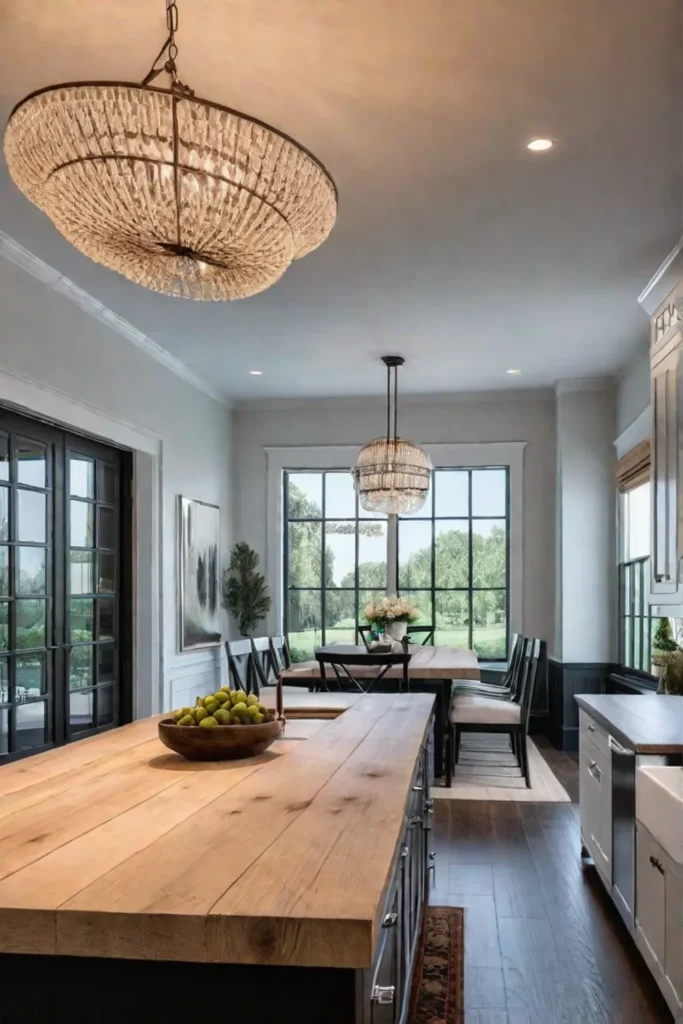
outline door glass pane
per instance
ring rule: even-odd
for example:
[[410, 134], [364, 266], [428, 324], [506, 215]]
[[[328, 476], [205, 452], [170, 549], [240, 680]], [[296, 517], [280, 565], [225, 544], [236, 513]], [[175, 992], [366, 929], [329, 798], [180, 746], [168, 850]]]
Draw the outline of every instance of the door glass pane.
[[9, 753], [9, 711], [5, 709], [0, 709], [0, 755]]
[[435, 597], [435, 622], [436, 628], [434, 641], [436, 645], [443, 645], [460, 648], [469, 648], [469, 596], [467, 591], [451, 591], [449, 592], [436, 592]]
[[469, 586], [469, 520], [443, 520], [435, 523], [435, 584], [437, 588], [444, 588], [465, 587]]
[[98, 671], [97, 679], [98, 683], [113, 681], [115, 680], [115, 648], [114, 644], [104, 644], [96, 646]]
[[634, 651], [633, 658], [633, 667], [637, 668], [641, 668], [641, 646], [642, 620], [639, 616], [634, 617], [632, 626], [633, 630], [633, 647]]
[[[355, 587], [356, 526], [354, 522], [325, 522], [325, 582], [327, 586], [334, 585], [344, 587]], [[291, 524], [295, 527], [302, 525], [304, 530], [308, 528], [308, 524]], [[312, 579], [311, 584], [316, 585]]]
[[322, 644], [321, 625], [321, 598], [320, 591], [289, 591], [288, 627], [290, 650], [293, 661], [302, 661], [312, 659], [314, 649]]
[[288, 582], [291, 587], [319, 587], [321, 582], [321, 551], [322, 523], [289, 523], [288, 541], [289, 545], [288, 556]]
[[94, 499], [94, 461], [86, 456], [71, 455], [69, 461], [69, 470], [70, 496], [89, 498]]
[[0, 650], [9, 650], [9, 604], [3, 601], [0, 605]]
[[74, 594], [89, 594], [94, 593], [94, 563], [95, 555], [93, 551], [71, 550], [70, 555], [69, 580], [69, 593]]
[[400, 588], [423, 587], [431, 586], [431, 560], [432, 526], [431, 521], [407, 520], [399, 520], [398, 527], [398, 554], [399, 558], [398, 583]]
[[401, 591], [402, 596], [405, 596], [417, 610], [420, 617], [410, 624], [417, 625], [431, 625], [433, 621], [432, 596], [430, 591]]
[[18, 483], [36, 487], [43, 488], [47, 486], [46, 469], [47, 465], [46, 458], [46, 447], [38, 442], [17, 438], [16, 443], [17, 470], [16, 479]]
[[71, 693], [69, 697], [69, 730], [71, 734], [85, 731], [94, 728], [94, 692], [91, 690], [84, 692], [75, 691]]
[[317, 518], [322, 517], [322, 499], [323, 473], [289, 473], [288, 478], [288, 519]]
[[74, 643], [87, 642], [94, 640], [93, 628], [94, 622], [94, 600], [80, 599], [71, 599], [69, 603], [70, 627], [70, 641]]
[[10, 492], [9, 487], [0, 486], [0, 541], [7, 541], [10, 537], [9, 512]]
[[5, 434], [0, 434], [0, 480], [9, 481], [9, 449], [8, 436]]
[[113, 640], [114, 634], [114, 599], [102, 598], [97, 601], [98, 607], [98, 625], [97, 640]]
[[93, 658], [95, 647], [88, 645], [72, 646], [69, 653], [69, 684], [70, 690], [89, 687], [93, 685], [95, 681], [93, 677]]
[[47, 495], [33, 491], [19, 490], [17, 494], [17, 512], [16, 539], [19, 541], [39, 543], [46, 543], [46, 523]]
[[96, 698], [97, 706], [97, 722], [98, 726], [108, 725], [112, 723], [114, 719], [114, 690], [113, 686], [105, 686], [97, 688], [97, 694]]
[[16, 708], [16, 736], [17, 750], [26, 750], [43, 746], [49, 741], [48, 728], [48, 718], [47, 714], [48, 708], [46, 700], [24, 704], [19, 704]]
[[506, 516], [506, 481], [507, 475], [505, 469], [481, 469], [472, 471], [472, 515], [493, 518]]
[[16, 594], [25, 595], [44, 595], [46, 591], [46, 549], [35, 547], [15, 547], [15, 580]]
[[98, 507], [98, 548], [114, 549], [116, 545], [116, 514], [114, 509], [106, 507]]
[[325, 619], [326, 631], [325, 640], [326, 644], [336, 642], [355, 643], [355, 590], [327, 590], [325, 596]]
[[16, 621], [16, 648], [22, 650], [46, 647], [46, 614], [47, 604], [45, 600], [33, 600], [23, 599], [14, 601]]
[[98, 564], [99, 568], [98, 577], [98, 591], [101, 593], [114, 593], [115, 589], [115, 554], [98, 553]]
[[505, 520], [482, 520], [472, 520], [472, 543], [473, 587], [504, 587], [506, 583], [506, 525]]
[[117, 476], [115, 467], [107, 463], [102, 462], [98, 460], [98, 491], [97, 498], [99, 502], [115, 503], [117, 496]]
[[10, 596], [9, 561], [9, 548], [3, 544], [0, 548], [0, 596]]
[[70, 540], [71, 546], [88, 548], [93, 546], [94, 542], [93, 519], [95, 506], [72, 498], [70, 502]]
[[435, 485], [435, 515], [439, 517], [446, 517], [450, 518], [465, 517], [469, 516], [469, 471], [437, 470], [434, 475]]
[[348, 472], [333, 473], [327, 472], [325, 476], [325, 515], [327, 519], [355, 518], [355, 490], [352, 475]]
[[358, 554], [359, 561], [358, 570], [358, 581], [360, 587], [386, 590], [387, 582], [387, 522], [373, 522], [367, 521], [359, 523], [358, 528], [359, 537]]
[[0, 661], [0, 704], [8, 703], [10, 699], [9, 688], [9, 672], [8, 674], [9, 663], [7, 658], [2, 658]]
[[473, 633], [473, 648], [478, 657], [486, 659], [500, 659], [506, 657], [506, 595], [505, 590], [494, 590], [492, 591], [474, 591], [472, 597]]
[[15, 681], [16, 697], [17, 701], [30, 700], [40, 697], [46, 692], [45, 655], [17, 656], [15, 670], [16, 676]]

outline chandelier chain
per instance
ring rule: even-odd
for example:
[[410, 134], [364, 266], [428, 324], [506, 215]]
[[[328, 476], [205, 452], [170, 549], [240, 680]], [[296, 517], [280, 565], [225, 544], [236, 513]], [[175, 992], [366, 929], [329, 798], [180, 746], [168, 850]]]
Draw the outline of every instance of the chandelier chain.
[[[174, 38], [179, 26], [179, 14], [176, 0], [166, 0], [166, 19], [168, 35], [153, 63], [152, 67], [141, 83], [146, 87], [164, 71], [171, 76], [171, 90], [186, 96], [194, 96], [194, 91], [182, 82], [178, 78], [177, 68], [178, 46]], [[163, 64], [158, 64], [165, 54], [166, 58]]]

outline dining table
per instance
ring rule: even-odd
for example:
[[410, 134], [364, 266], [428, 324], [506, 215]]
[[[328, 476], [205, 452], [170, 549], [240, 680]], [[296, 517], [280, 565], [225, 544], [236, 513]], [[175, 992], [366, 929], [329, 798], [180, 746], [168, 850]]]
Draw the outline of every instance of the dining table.
[[[480, 676], [477, 657], [472, 650], [439, 645], [409, 645], [410, 659], [408, 665], [408, 678], [409, 692], [430, 693], [435, 696], [434, 729], [434, 773], [437, 778], [445, 774], [444, 749], [453, 680], [462, 679], [478, 680]], [[309, 707], [322, 687], [319, 663], [315, 660], [292, 664], [280, 675], [284, 686], [298, 686], [307, 685], [312, 692], [307, 695], [306, 702]], [[361, 681], [366, 677], [374, 692], [392, 692], [397, 690], [403, 678], [403, 667], [398, 665], [389, 669], [379, 682], [371, 683], [377, 670], [372, 667], [354, 666], [354, 676]], [[316, 653], [333, 652], [337, 654], [369, 654], [368, 649], [362, 645], [334, 644], [316, 649]], [[339, 692], [337, 680], [328, 676], [325, 688]], [[284, 710], [286, 715], [289, 703], [300, 704], [299, 698], [295, 701], [284, 691]]]

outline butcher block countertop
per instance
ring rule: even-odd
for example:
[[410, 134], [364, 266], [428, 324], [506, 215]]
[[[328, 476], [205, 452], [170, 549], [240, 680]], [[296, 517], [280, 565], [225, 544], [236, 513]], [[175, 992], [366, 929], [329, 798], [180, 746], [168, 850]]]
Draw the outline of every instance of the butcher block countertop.
[[683, 697], [668, 695], [576, 695], [575, 699], [578, 705], [612, 734], [619, 743], [637, 753], [668, 754], [683, 754]]
[[430, 694], [379, 694], [357, 697], [337, 718], [289, 720], [283, 739], [259, 757], [244, 762], [192, 763], [167, 750], [157, 738], [157, 718], [148, 719], [0, 768], [0, 952], [158, 960], [363, 968], [371, 965], [392, 866], [403, 831], [405, 810], [416, 760], [427, 733], [434, 699]]

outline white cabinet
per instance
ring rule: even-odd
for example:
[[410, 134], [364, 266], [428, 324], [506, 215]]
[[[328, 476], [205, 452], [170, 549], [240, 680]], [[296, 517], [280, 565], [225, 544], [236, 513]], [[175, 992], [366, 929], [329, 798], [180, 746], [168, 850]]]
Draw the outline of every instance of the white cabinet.
[[581, 729], [580, 734], [579, 766], [580, 808], [581, 831], [584, 843], [610, 892], [612, 884], [612, 819], [611, 796], [611, 765], [610, 756], [599, 742], [595, 742], [588, 731]]
[[655, 604], [680, 604], [683, 600], [683, 587], [680, 580], [680, 569], [683, 547], [681, 520], [683, 513], [683, 475], [680, 462], [682, 415], [679, 407], [683, 399], [683, 365], [681, 341], [677, 338], [654, 358], [651, 372], [652, 434], [652, 528], [651, 597]]
[[676, 865], [647, 830], [638, 821], [636, 841], [636, 937], [637, 945], [659, 985], [676, 1020], [683, 1020], [683, 867]]

